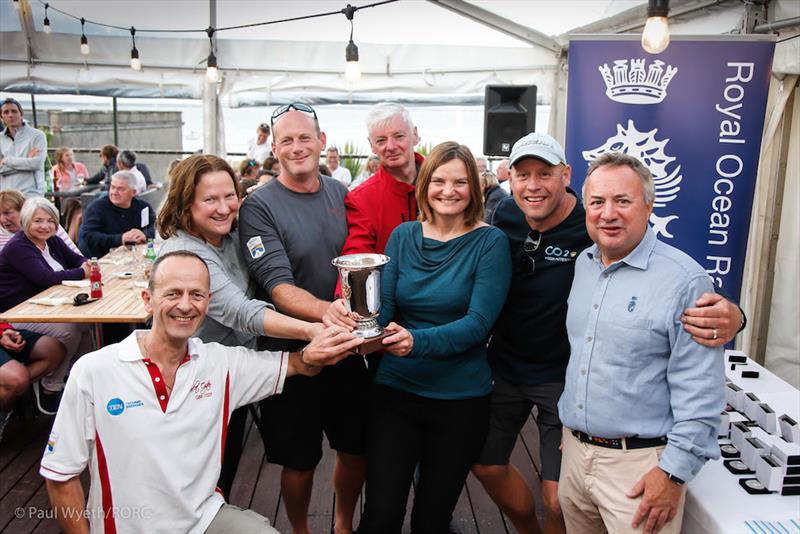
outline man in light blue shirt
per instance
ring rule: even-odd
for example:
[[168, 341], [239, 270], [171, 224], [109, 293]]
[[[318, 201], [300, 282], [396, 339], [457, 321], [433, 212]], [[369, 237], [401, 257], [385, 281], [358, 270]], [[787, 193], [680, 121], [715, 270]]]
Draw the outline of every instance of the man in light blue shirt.
[[23, 119], [23, 110], [19, 102], [11, 98], [7, 98], [0, 105], [0, 115], [5, 126], [5, 130], [0, 135], [0, 190], [7, 189], [17, 189], [27, 196], [42, 196], [44, 192], [44, 163], [47, 153], [47, 142], [44, 133], [28, 125]]
[[680, 532], [685, 484], [694, 477], [707, 460], [719, 457], [716, 435], [724, 402], [723, 348], [709, 348], [694, 342], [681, 323], [681, 313], [704, 293], [713, 291], [712, 282], [701, 266], [681, 251], [658, 241], [647, 225], [654, 198], [654, 187], [649, 170], [633, 156], [608, 152], [590, 164], [583, 191], [587, 230], [595, 245], [579, 254], [568, 304], [567, 327], [571, 350], [564, 392], [557, 407], [564, 426], [559, 498], [569, 532], [629, 531]]

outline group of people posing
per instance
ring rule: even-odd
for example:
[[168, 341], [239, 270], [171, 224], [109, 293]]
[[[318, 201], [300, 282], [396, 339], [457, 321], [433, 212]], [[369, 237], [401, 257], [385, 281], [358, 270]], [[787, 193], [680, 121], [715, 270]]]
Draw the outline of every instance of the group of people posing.
[[[308, 507], [324, 434], [334, 450], [335, 532], [353, 531], [355, 505], [365, 482], [365, 502], [358, 533], [400, 533], [413, 481], [412, 533], [446, 533], [467, 475], [472, 471], [519, 532], [540, 532], [531, 489], [509, 460], [518, 435], [534, 407], [539, 428], [545, 532], [679, 531], [685, 485], [715, 454], [719, 414], [724, 407], [722, 345], [733, 338], [745, 320], [737, 306], [715, 294], [708, 275], [685, 254], [657, 240], [647, 224], [654, 197], [651, 173], [638, 160], [617, 152], [603, 155], [590, 165], [581, 198], [570, 188], [571, 170], [560, 144], [548, 135], [532, 133], [515, 142], [509, 158], [511, 196], [497, 203], [490, 225], [484, 222], [484, 196], [475, 159], [467, 147], [451, 141], [436, 146], [425, 159], [414, 151], [419, 135], [406, 108], [394, 103], [376, 104], [367, 116], [368, 141], [380, 164], [376, 173], [353, 190], [318, 171], [326, 140], [313, 107], [297, 102], [279, 107], [271, 115], [272, 152], [281, 164], [278, 176], [242, 199], [241, 186], [229, 164], [214, 155], [194, 155], [182, 161], [171, 171], [169, 192], [155, 224], [164, 241], [142, 299], [153, 316], [152, 328], [81, 358], [72, 369], [41, 467], [57, 517], [65, 531], [126, 532], [275, 532], [263, 516], [225, 504], [241, 453], [246, 405], [260, 400], [260, 429], [268, 461], [282, 466], [281, 493], [293, 533], [309, 533]], [[380, 323], [388, 333], [381, 353], [364, 358], [352, 352], [363, 342], [352, 333], [356, 318], [337, 294], [338, 273], [330, 261], [341, 254], [383, 253], [391, 258], [382, 271]], [[90, 465], [93, 485], [86, 505], [78, 476]]]

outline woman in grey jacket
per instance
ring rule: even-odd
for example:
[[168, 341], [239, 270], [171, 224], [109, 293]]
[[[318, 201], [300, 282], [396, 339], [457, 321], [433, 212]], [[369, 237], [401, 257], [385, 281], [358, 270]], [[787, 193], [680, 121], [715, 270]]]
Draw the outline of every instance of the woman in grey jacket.
[[[159, 233], [165, 240], [159, 253], [177, 250], [189, 250], [203, 258], [209, 268], [212, 294], [207, 317], [196, 335], [205, 342], [216, 342], [229, 346], [244, 346], [255, 348], [258, 335], [310, 341], [323, 327], [322, 323], [310, 323], [289, 317], [278, 312], [268, 303], [255, 299], [256, 285], [250, 280], [246, 266], [240, 255], [239, 237], [236, 228], [238, 210], [241, 202], [241, 188], [232, 169], [225, 160], [212, 155], [194, 155], [182, 161], [173, 169], [166, 200], [158, 216], [157, 223]], [[247, 411], [241, 409], [233, 412], [230, 420], [219, 487], [225, 495], [229, 494], [240, 455]]]

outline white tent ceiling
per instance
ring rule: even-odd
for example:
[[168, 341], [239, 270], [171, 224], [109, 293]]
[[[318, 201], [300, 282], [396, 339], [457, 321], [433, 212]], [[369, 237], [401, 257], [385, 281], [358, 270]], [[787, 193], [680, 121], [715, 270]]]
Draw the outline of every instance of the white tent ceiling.
[[[542, 102], [551, 102], [555, 73], [559, 68], [558, 43], [566, 44], [569, 30], [582, 27], [601, 34], [610, 23], [609, 31], [632, 31], [643, 22], [646, 0], [432, 0], [403, 0], [355, 12], [354, 38], [359, 47], [362, 78], [354, 83], [344, 79], [344, 49], [351, 29], [344, 15], [337, 13], [325, 17], [217, 33], [217, 57], [224, 76], [218, 92], [222, 102], [231, 107], [269, 104], [304, 95], [318, 102], [367, 102], [390, 98], [407, 101], [449, 103], [480, 103], [485, 84], [537, 84]], [[51, 0], [48, 14], [54, 33], [43, 33], [44, 3], [39, 0], [20, 0], [22, 12], [15, 11], [10, 0], [0, 0], [0, 91], [124, 96], [201, 98], [205, 87], [203, 74], [210, 45], [204, 33], [146, 33], [146, 29], [203, 29], [210, 24], [209, 0]], [[274, 1], [270, 0], [216, 0], [216, 27], [234, 26], [338, 11], [345, 7], [345, 0]], [[744, 9], [740, 0], [673, 0], [673, 31], [711, 34], [737, 31]], [[88, 57], [79, 54], [80, 23], [54, 10], [121, 27], [137, 26], [136, 43], [145, 69], [139, 73], [128, 68], [131, 43], [129, 32], [86, 23], [91, 51]], [[772, 1], [776, 11], [800, 11], [797, 0]]]

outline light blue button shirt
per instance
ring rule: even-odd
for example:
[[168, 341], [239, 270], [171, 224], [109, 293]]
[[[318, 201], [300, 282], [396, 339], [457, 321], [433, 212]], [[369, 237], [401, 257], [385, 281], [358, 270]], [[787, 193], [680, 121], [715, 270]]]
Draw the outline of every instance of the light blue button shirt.
[[705, 292], [713, 292], [712, 282], [701, 266], [681, 251], [657, 240], [649, 228], [643, 239], [627, 257], [607, 267], [602, 266], [597, 245], [583, 251], [576, 262], [574, 279], [568, 303], [567, 326], [571, 349], [564, 392], [558, 404], [560, 418], [566, 427], [599, 437], [612, 438], [637, 436], [642, 438], [669, 437], [658, 466], [685, 481], [691, 480], [707, 460], [720, 457], [716, 436], [724, 403], [724, 375], [723, 348], [710, 349], [693, 341], [680, 322], [681, 313]]

